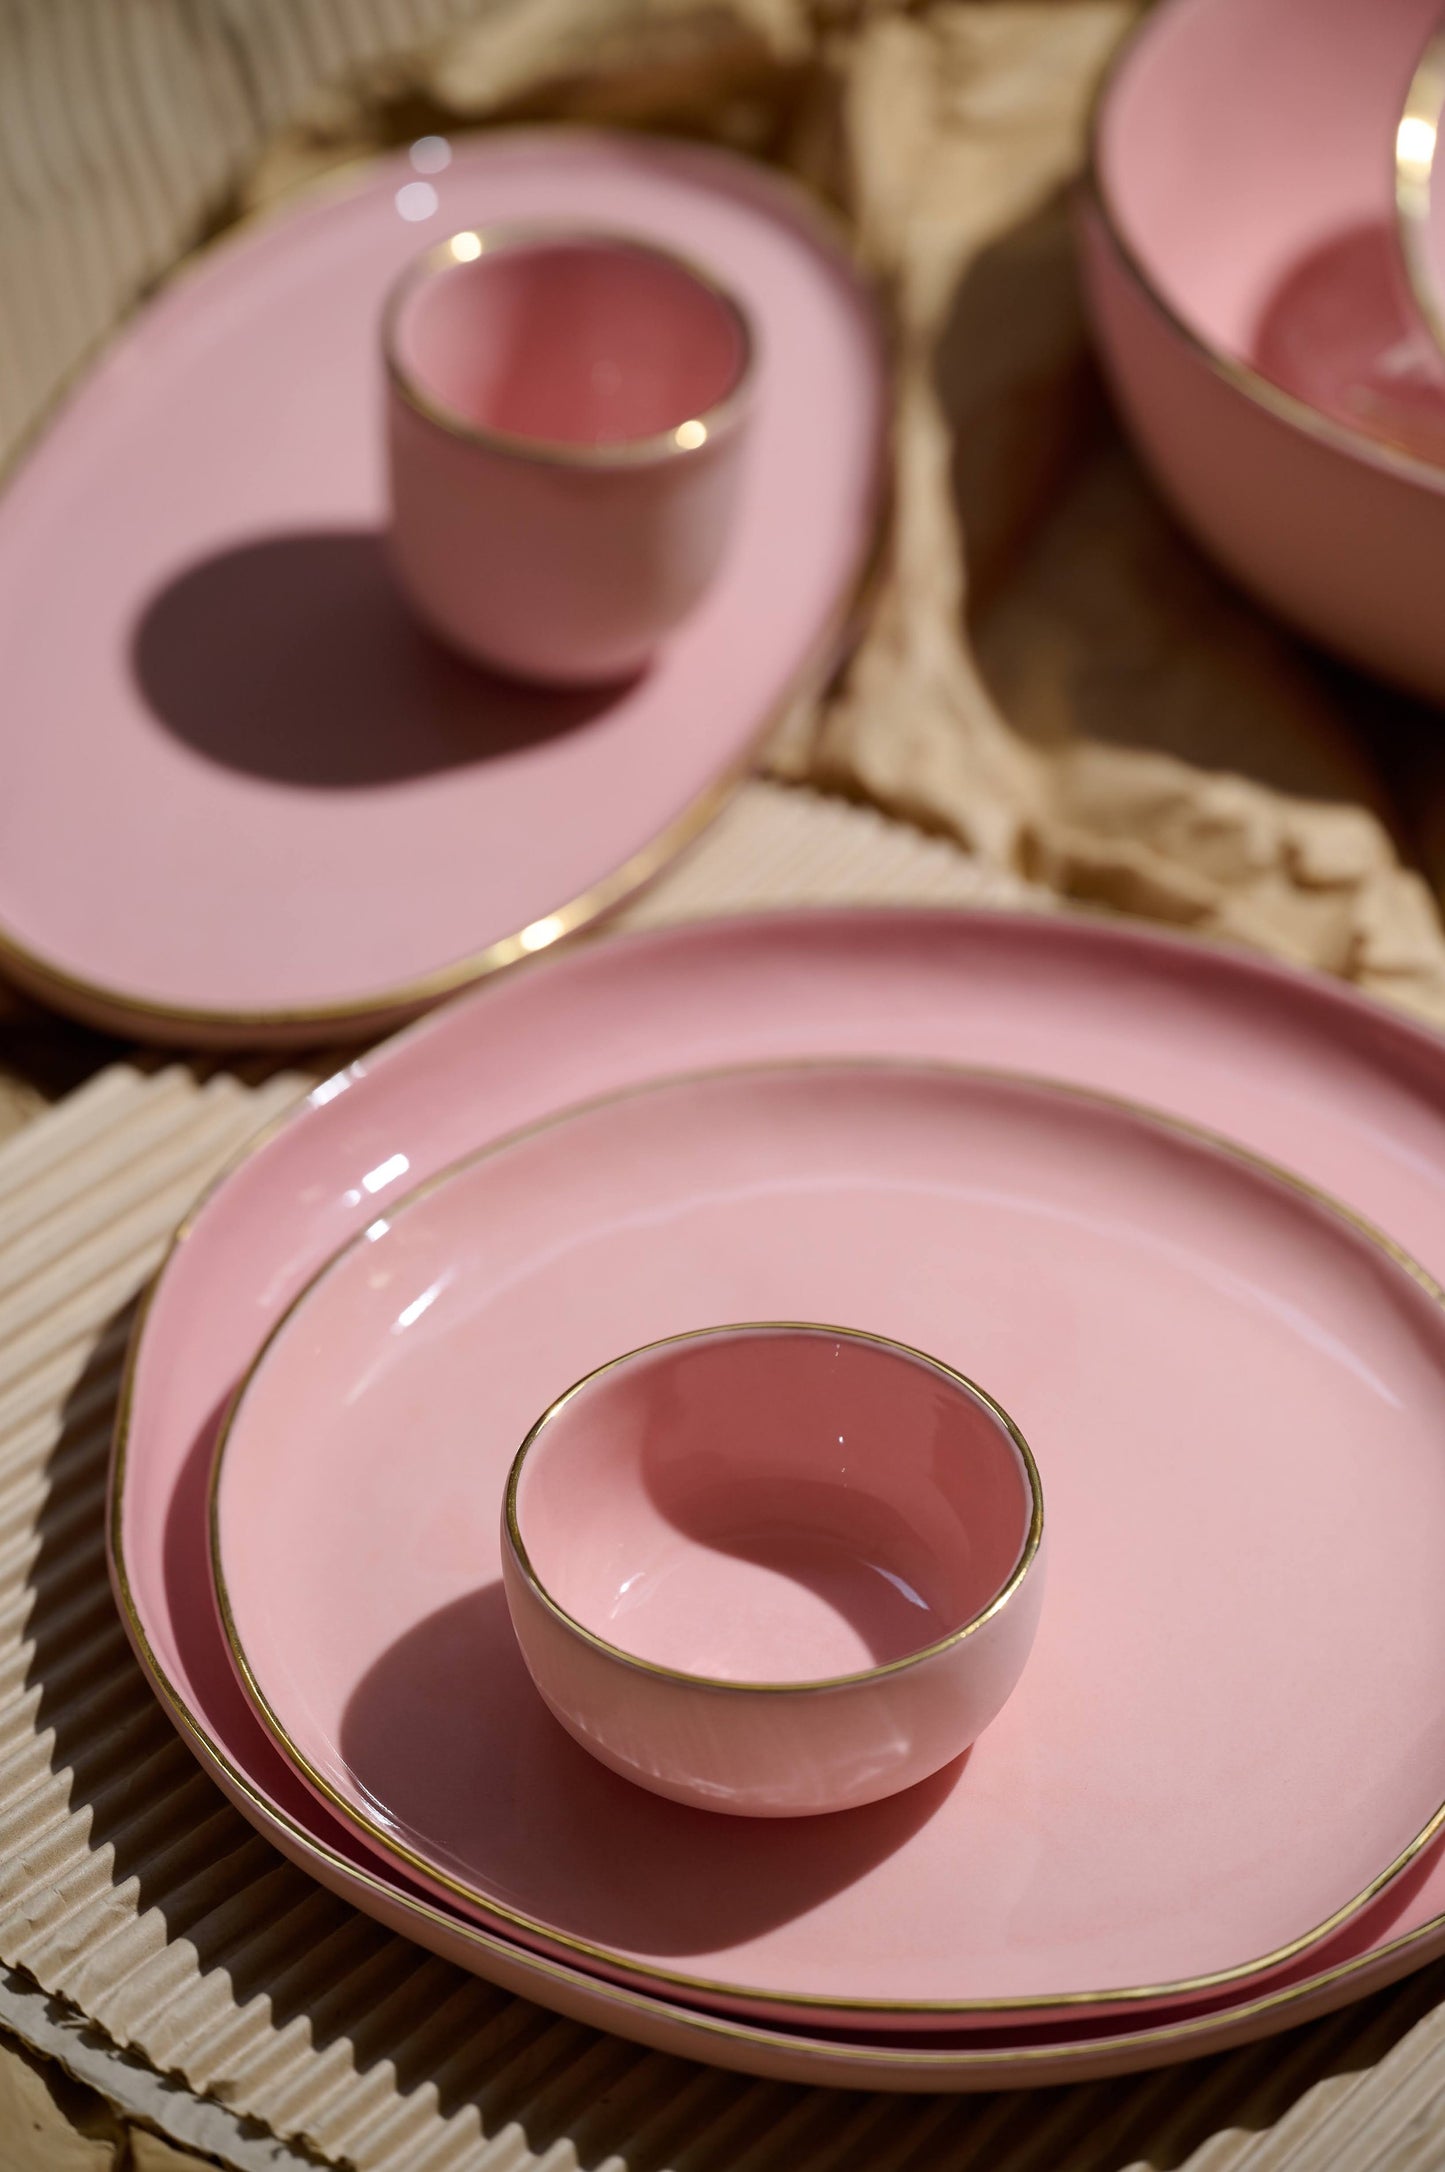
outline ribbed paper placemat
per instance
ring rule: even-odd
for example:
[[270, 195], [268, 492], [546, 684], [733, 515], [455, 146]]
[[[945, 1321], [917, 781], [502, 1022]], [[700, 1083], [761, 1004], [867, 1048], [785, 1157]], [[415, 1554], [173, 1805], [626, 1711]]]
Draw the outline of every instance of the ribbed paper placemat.
[[[223, 1801], [170, 1728], [132, 1661], [106, 1587], [101, 1528], [106, 1450], [131, 1302], [180, 1211], [226, 1156], [303, 1085], [305, 1075], [128, 1063], [107, 1070], [0, 1150], [0, 1955], [193, 2089], [334, 2161], [387, 2172], [518, 2172], [535, 2165], [679, 2172], [815, 2172], [973, 2164], [1031, 2172], [1144, 2165], [1214, 2172], [1332, 2166], [1359, 2172], [1438, 2164], [1445, 2089], [1445, 1973], [1438, 1969], [1324, 2023], [1242, 2053], [1129, 2081], [1049, 2093], [915, 2100], [759, 2084], [640, 2051], [502, 1994], [386, 1933], [287, 1866]], [[758, 784], [644, 908], [650, 918], [784, 899], [847, 897], [1016, 902], [1016, 888], [873, 814]]]

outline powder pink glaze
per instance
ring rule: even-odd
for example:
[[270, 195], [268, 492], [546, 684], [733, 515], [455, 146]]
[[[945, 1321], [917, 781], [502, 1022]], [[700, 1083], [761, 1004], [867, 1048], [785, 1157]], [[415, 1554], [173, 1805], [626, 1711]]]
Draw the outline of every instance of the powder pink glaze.
[[1011, 1694], [1034, 1638], [1041, 1580], [1036, 1554], [1023, 1563], [1035, 1506], [1027, 1466], [1002, 1417], [963, 1382], [916, 1353], [820, 1327], [738, 1326], [640, 1350], [578, 1385], [530, 1438], [514, 1476], [515, 1540], [503, 1515], [500, 1560], [511, 1620], [535, 1687], [572, 1736], [614, 1771], [674, 1801], [729, 1814], [797, 1817], [858, 1807], [923, 1781], [973, 1743]]
[[[862, 2023], [888, 2008], [1053, 2005], [1236, 1969], [1308, 1936], [1385, 1872], [1445, 1798], [1445, 1587], [1438, 1570], [1445, 1511], [1445, 1309], [1332, 1215], [1214, 1150], [1120, 1111], [1030, 1084], [915, 1070], [801, 1068], [658, 1086], [549, 1126], [381, 1221], [316, 1285], [245, 1393], [223, 1465], [220, 1526], [230, 1606], [256, 1682], [308, 1763], [383, 1847], [394, 1838], [526, 1937], [592, 1947], [602, 1969], [760, 2014], [834, 2000]], [[727, 1316], [832, 1320], [904, 1340], [983, 1380], [1046, 1456], [1051, 1589], [1033, 1655], [1013, 1698], [964, 1760], [902, 1795], [823, 1820], [711, 1818], [626, 1785], [576, 1748], [535, 1698], [511, 1638], [498, 1578], [500, 1493], [516, 1446], [550, 1390], [619, 1352]], [[921, 1731], [951, 1686], [907, 1672], [899, 1730]], [[1023, 1659], [1011, 1640], [988, 1652], [985, 1706]], [[1323, 1706], [1331, 1726], [1301, 1729], [1298, 1712]]]
[[[810, 659], [822, 665], [872, 530], [887, 387], [876, 323], [851, 271], [775, 176], [713, 150], [569, 130], [459, 141], [425, 221], [400, 216], [396, 191], [415, 179], [402, 158], [228, 243], [149, 305], [64, 409], [0, 499], [0, 928], [50, 968], [91, 984], [53, 999], [159, 1038], [285, 1038], [285, 1025], [238, 1022], [236, 1014], [351, 1006], [352, 1017], [290, 1029], [308, 1041], [405, 1010], [398, 989], [534, 925], [618, 869], [741, 760]], [[698, 255], [739, 295], [760, 335], [757, 386], [733, 547], [704, 604], [644, 676], [606, 693], [548, 693], [480, 675], [414, 628], [385, 566], [384, 401], [377, 321], [391, 282], [422, 245], [479, 221], [576, 219], [594, 220]], [[192, 1007], [200, 1025], [127, 1013], [144, 1000]]]
[[810, 1326], [742, 1327], [693, 1335], [622, 1359], [578, 1389], [547, 1419], [528, 1447], [515, 1499], [518, 1528], [535, 1580], [583, 1628], [655, 1664], [739, 1682], [802, 1682], [888, 1664], [950, 1635], [992, 1602], [1019, 1564], [1032, 1507], [1024, 1462], [997, 1414], [931, 1361], [883, 1343]]
[[[1378, 671], [1438, 696], [1445, 692], [1445, 651], [1432, 571], [1445, 544], [1445, 471], [1424, 464], [1445, 457], [1445, 369], [1411, 307], [1395, 238], [1393, 135], [1413, 66], [1437, 11], [1436, 0], [1388, 0], [1364, 9], [1353, 0], [1167, 0], [1132, 44], [1102, 103], [1097, 132], [1097, 184], [1144, 285], [1091, 205], [1082, 214], [1083, 261], [1095, 328], [1125, 416], [1175, 508], [1230, 571], [1313, 636]], [[1216, 368], [1195, 342], [1258, 370], [1306, 406], [1273, 413]], [[1322, 436], [1315, 408], [1354, 435]]]
[[1415, 64], [1439, 13], [1437, 0], [1290, 0], [1168, 0], [1130, 46], [1107, 93], [1096, 144], [1099, 178], [1132, 250], [1165, 300], [1212, 344], [1243, 359], [1255, 359], [1255, 341], [1284, 287], [1344, 236], [1374, 226], [1393, 243], [1395, 130]]
[[898, 1052], [1020, 1067], [1123, 1090], [1225, 1129], [1351, 1198], [1445, 1270], [1445, 1047], [1437, 1036], [1327, 981], [1146, 930], [1085, 921], [893, 911], [766, 917], [590, 945], [494, 984], [412, 1030], [322, 1089], [210, 1202], [161, 1276], [136, 1355], [126, 1475], [117, 1505], [132, 1634], [142, 1661], [204, 1765], [267, 1837], [326, 1884], [393, 1927], [514, 1991], [655, 2046], [782, 2078], [897, 2088], [969, 2089], [1124, 2072], [1255, 2038], [1348, 2002], [1445, 1950], [1445, 1855], [1437, 1848], [1321, 1952], [1295, 1963], [1265, 1998], [1234, 1991], [1184, 2020], [938, 2038], [931, 2049], [718, 2022], [537, 1956], [438, 1905], [389, 1870], [310, 1796], [260, 1731], [231, 1673], [215, 1619], [206, 1562], [205, 1489], [218, 1413], [260, 1339], [313, 1270], [399, 1188], [503, 1132], [580, 1096], [688, 1065], [820, 1054]]
[[1263, 374], [1335, 420], [1445, 468], [1445, 362], [1421, 320], [1401, 276], [1395, 237], [1390, 228], [1358, 227], [1326, 243], [1289, 273], [1262, 315], [1254, 337], [1250, 357]]
[[[696, 607], [718, 572], [737, 508], [750, 421], [743, 322], [726, 300], [671, 260], [605, 240], [509, 246], [503, 240], [477, 260], [413, 273], [396, 310], [395, 354], [403, 380], [445, 413], [451, 428], [419, 409], [395, 381], [387, 389], [392, 563], [419, 617], [464, 655], [531, 680], [587, 686], [633, 675]], [[560, 441], [606, 457], [582, 463], [526, 455], [535, 440]], [[655, 435], [700, 416], [707, 440], [686, 451]], [[503, 445], [467, 434], [466, 425], [520, 434]]]

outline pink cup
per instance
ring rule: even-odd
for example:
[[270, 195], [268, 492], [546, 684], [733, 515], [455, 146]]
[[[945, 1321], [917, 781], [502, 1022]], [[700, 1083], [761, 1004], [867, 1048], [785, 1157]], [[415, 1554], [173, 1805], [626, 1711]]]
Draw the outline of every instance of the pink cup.
[[603, 683], [632, 675], [698, 603], [719, 567], [737, 497], [753, 375], [752, 337], [742, 309], [712, 280], [663, 250], [628, 238], [531, 227], [458, 232], [404, 272], [384, 312], [393, 562], [401, 587], [421, 620], [470, 658], [524, 678], [563, 684]]
[[864, 1805], [925, 1779], [962, 1752], [995, 1717], [1015, 1687], [1032, 1644], [1041, 1600], [1042, 1491], [1030, 1451], [1010, 1419], [984, 1392], [940, 1362], [886, 1339], [818, 1325], [754, 1324], [705, 1330], [647, 1346], [593, 1372], [554, 1403], [528, 1435], [512, 1467], [503, 1512], [503, 1578], [514, 1627], [533, 1681], [561, 1725], [607, 1766], [650, 1790], [704, 1809], [756, 1816], [804, 1815]]

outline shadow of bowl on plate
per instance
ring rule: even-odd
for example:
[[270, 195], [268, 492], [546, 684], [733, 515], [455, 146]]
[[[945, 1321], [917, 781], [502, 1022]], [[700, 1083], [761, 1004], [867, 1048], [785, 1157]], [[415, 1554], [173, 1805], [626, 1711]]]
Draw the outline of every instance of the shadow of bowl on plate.
[[375, 787], [493, 761], [601, 720], [625, 698], [628, 688], [550, 689], [495, 677], [455, 656], [416, 625], [393, 585], [381, 534], [363, 531], [315, 531], [258, 539], [191, 565], [150, 599], [133, 632], [132, 669], [145, 702], [158, 723], [201, 756], [225, 767], [282, 784], [320, 790]]
[[341, 1720], [338, 1749], [357, 1786], [398, 1836], [464, 1878], [463, 1865], [518, 1914], [565, 1924], [573, 1938], [626, 1951], [683, 1957], [724, 1952], [808, 1912], [896, 1851], [940, 1810], [966, 1766], [966, 1755], [908, 1792], [847, 1813], [801, 1819], [758, 1819], [717, 1815], [664, 1800], [617, 1776], [573, 1742], [534, 1689], [516, 1644], [501, 1582], [492, 1582], [425, 1617], [388, 1648], [356, 1685]]

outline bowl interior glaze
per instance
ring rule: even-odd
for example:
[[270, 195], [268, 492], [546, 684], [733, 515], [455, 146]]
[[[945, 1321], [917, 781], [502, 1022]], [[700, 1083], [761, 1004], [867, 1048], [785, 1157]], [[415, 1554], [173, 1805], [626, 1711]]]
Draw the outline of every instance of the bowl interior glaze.
[[1033, 1505], [1027, 1468], [1003, 1418], [959, 1377], [899, 1345], [821, 1328], [759, 1325], [704, 1333], [642, 1349], [594, 1375], [555, 1406], [531, 1437], [516, 1474], [515, 1522], [535, 1578], [571, 1620], [625, 1653], [682, 1673], [736, 1682], [819, 1681], [887, 1665], [945, 1639], [983, 1611], [1008, 1583], [1027, 1542]]
[[1166, 0], [1129, 46], [1100, 105], [1095, 150], [1097, 180], [1109, 217], [1133, 262], [1169, 309], [1212, 352], [1245, 364], [1338, 422], [1426, 458], [1445, 461], [1445, 368], [1413, 301], [1400, 248], [1394, 197], [1395, 136], [1416, 64], [1436, 22], [1435, 0]]

